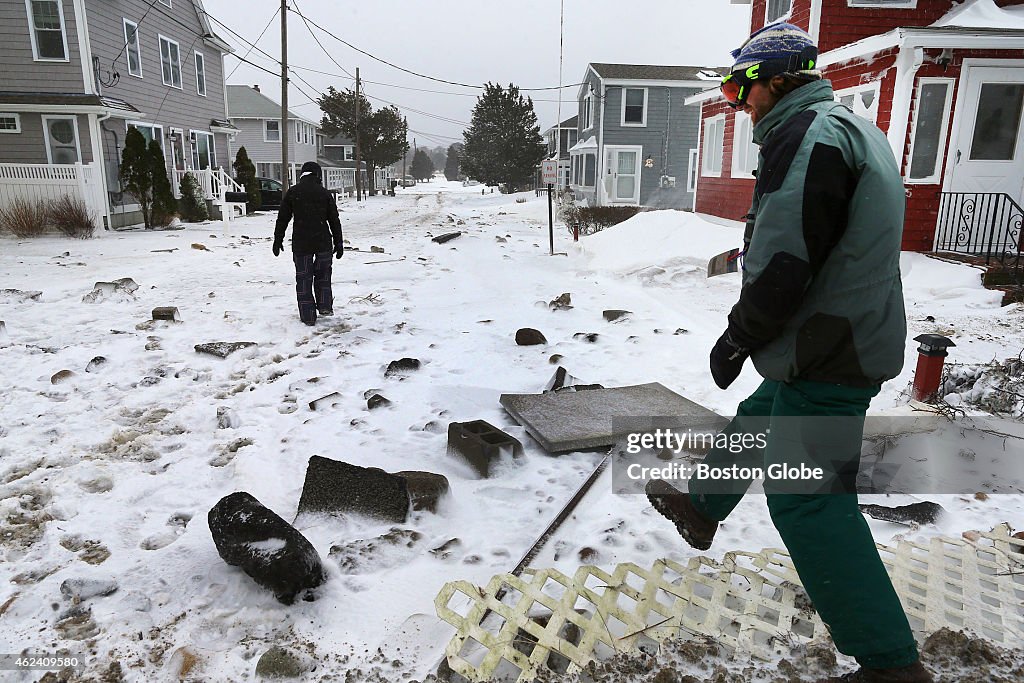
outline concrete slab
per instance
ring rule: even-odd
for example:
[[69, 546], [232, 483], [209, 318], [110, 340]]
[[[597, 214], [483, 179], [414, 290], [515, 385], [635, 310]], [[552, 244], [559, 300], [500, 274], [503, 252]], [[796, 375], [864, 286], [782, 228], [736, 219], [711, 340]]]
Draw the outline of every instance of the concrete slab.
[[545, 394], [503, 394], [499, 399], [502, 406], [547, 452], [558, 453], [614, 445], [644, 422], [638, 418], [673, 418], [675, 426], [693, 427], [724, 426], [725, 420], [714, 412], [689, 400], [657, 382], [616, 388], [598, 389], [581, 392], [552, 392]]

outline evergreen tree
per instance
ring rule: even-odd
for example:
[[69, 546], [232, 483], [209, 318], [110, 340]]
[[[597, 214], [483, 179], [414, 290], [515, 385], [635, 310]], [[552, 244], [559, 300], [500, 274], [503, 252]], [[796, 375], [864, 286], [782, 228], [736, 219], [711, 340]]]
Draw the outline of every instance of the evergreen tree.
[[124, 191], [133, 197], [139, 205], [145, 229], [149, 230], [152, 226], [151, 210], [153, 202], [153, 177], [150, 158], [145, 137], [136, 128], [129, 126], [121, 161], [120, 178]]
[[429, 179], [434, 169], [433, 164], [428, 155], [424, 150], [418, 149], [413, 158], [410, 169], [410, 175], [418, 181], [425, 181]]
[[444, 168], [444, 174], [447, 180], [452, 181], [458, 180], [460, 175], [460, 157], [463, 146], [457, 142], [448, 147], [446, 161]]
[[487, 83], [473, 110], [470, 128], [463, 133], [465, 145], [460, 160], [461, 172], [488, 185], [505, 184], [505, 192], [514, 192], [517, 187], [529, 184], [535, 175], [537, 166], [547, 153], [531, 98], [520, 95], [518, 87], [511, 83], [507, 90], [498, 85]]
[[151, 219], [154, 226], [165, 226], [169, 224], [177, 213], [177, 203], [174, 197], [167, 171], [165, 159], [161, 145], [155, 140], [151, 140], [148, 146], [148, 152], [152, 181], [152, 200]]
[[365, 165], [371, 193], [375, 192], [375, 170], [399, 161], [409, 147], [406, 141], [407, 127], [397, 108], [393, 106], [374, 111], [369, 102], [361, 93], [357, 101], [353, 90], [338, 91], [331, 87], [317, 102], [324, 113], [321, 125], [324, 134], [329, 137], [341, 134], [354, 141], [356, 137], [355, 111], [359, 110], [359, 124], [358, 128], [361, 158]]
[[247, 213], [252, 213], [259, 209], [262, 203], [260, 183], [257, 179], [255, 165], [249, 158], [244, 146], [238, 150], [233, 166], [236, 180], [244, 186], [247, 194]]
[[186, 173], [181, 180], [180, 187], [181, 198], [180, 205], [182, 218], [189, 222], [196, 222], [208, 220], [209, 216], [204, 195], [195, 177], [190, 173]]

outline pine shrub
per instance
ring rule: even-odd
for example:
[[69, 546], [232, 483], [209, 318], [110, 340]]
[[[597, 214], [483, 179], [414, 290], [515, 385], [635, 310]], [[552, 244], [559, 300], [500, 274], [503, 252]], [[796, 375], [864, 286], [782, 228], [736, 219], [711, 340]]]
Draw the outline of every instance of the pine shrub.
[[180, 187], [181, 198], [179, 202], [180, 215], [186, 222], [198, 222], [208, 220], [209, 216], [205, 198], [197, 179], [190, 173], [186, 173], [181, 180]]

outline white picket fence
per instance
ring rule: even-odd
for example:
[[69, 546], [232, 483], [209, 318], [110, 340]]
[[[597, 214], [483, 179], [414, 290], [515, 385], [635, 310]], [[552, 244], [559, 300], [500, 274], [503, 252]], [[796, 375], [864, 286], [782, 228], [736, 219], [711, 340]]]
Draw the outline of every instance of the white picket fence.
[[109, 215], [107, 199], [104, 193], [100, 165], [95, 163], [63, 165], [47, 164], [24, 164], [0, 163], [0, 206], [5, 208], [18, 199], [33, 201], [50, 201], [66, 196], [81, 199], [93, 217], [97, 229], [103, 230], [105, 217]]

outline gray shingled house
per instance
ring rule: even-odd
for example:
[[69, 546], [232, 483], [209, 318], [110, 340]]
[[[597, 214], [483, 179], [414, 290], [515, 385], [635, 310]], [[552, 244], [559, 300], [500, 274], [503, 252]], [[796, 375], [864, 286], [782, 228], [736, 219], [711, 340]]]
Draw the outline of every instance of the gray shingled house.
[[578, 200], [590, 206], [635, 205], [652, 208], [692, 209], [694, 201], [693, 184], [699, 127], [699, 107], [684, 105], [684, 99], [721, 79], [714, 69], [701, 67], [590, 63], [578, 92], [578, 141], [570, 148], [571, 172], [570, 186]]
[[232, 146], [234, 150], [244, 146], [250, 159], [256, 166], [258, 176], [282, 180], [282, 156], [281, 147], [282, 135], [289, 135], [289, 165], [298, 170], [306, 161], [316, 161], [323, 142], [319, 127], [316, 122], [289, 111], [289, 119], [286, 132], [281, 129], [281, 105], [260, 91], [258, 86], [237, 85], [229, 84], [227, 88], [228, 110], [229, 119], [240, 131]]
[[229, 138], [237, 132], [227, 119], [223, 58], [233, 48], [216, 34], [200, 0], [20, 0], [0, 3], [0, 66], [4, 75], [0, 89], [0, 204], [18, 196], [45, 199], [65, 194], [80, 195], [107, 228], [119, 228], [142, 222], [130, 196], [121, 192], [118, 170], [126, 133], [130, 126], [162, 144], [174, 188], [186, 170], [195, 171], [211, 205], [223, 204], [223, 192], [235, 188], [219, 167], [230, 168]]

